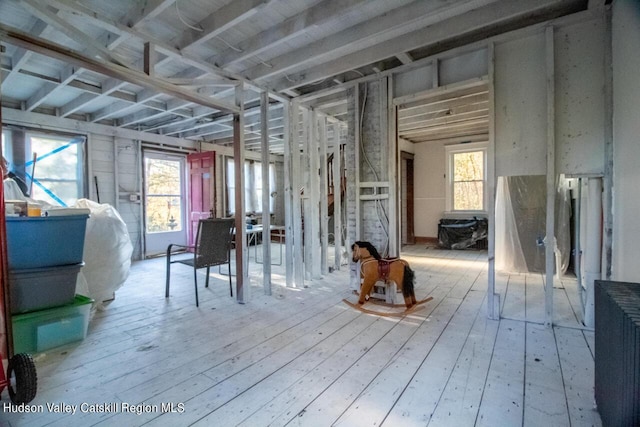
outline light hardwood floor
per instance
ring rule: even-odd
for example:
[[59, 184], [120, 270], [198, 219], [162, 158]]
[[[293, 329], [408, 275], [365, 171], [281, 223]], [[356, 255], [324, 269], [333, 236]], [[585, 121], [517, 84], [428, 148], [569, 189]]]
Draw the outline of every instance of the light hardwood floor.
[[[575, 281], [564, 279], [554, 289], [557, 327], [545, 328], [542, 275], [498, 275], [495, 288], [501, 295], [501, 321], [490, 320], [486, 317], [487, 251], [444, 251], [421, 246], [403, 247], [403, 256], [416, 272], [417, 297], [433, 296], [433, 300], [409, 316], [401, 319], [362, 314], [343, 303], [342, 298], [350, 298], [348, 265], [299, 290], [283, 287], [282, 267], [274, 266], [272, 296], [264, 295], [257, 265], [251, 260], [252, 281], [250, 302], [238, 305], [229, 295], [227, 278], [213, 273], [209, 289], [200, 288], [200, 308], [195, 307], [191, 269], [177, 264], [172, 271], [171, 298], [164, 299], [165, 264], [162, 258], [133, 263], [129, 279], [106, 308], [94, 314], [86, 340], [35, 355], [39, 378], [38, 394], [31, 405], [43, 405], [43, 413], [0, 413], [0, 419], [10, 426], [185, 426], [189, 425], [220, 426], [601, 426], [593, 398], [593, 332], [581, 329]], [[75, 415], [48, 412], [47, 403], [78, 405]], [[5, 391], [2, 403], [9, 401]]]

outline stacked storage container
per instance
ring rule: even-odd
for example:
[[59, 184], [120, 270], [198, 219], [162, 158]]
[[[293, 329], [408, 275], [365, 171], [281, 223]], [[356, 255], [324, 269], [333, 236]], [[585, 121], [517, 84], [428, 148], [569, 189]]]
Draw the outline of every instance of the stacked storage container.
[[83, 265], [83, 255], [86, 225], [88, 214], [82, 213], [73, 215], [42, 217], [6, 217], [9, 277], [14, 344], [14, 353], [40, 352], [64, 344], [82, 339], [86, 336], [92, 299], [75, 294], [77, 276]]

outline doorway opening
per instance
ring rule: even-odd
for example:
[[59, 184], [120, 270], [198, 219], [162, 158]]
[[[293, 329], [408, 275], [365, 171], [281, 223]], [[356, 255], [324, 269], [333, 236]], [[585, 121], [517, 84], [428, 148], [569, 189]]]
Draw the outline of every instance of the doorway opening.
[[154, 152], [144, 152], [144, 200], [145, 258], [164, 254], [168, 245], [172, 243], [186, 245], [187, 241], [185, 182], [185, 156]]

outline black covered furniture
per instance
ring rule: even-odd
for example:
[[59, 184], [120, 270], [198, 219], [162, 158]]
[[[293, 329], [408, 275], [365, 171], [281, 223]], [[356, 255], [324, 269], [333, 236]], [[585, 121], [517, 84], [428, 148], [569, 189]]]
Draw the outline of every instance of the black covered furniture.
[[[197, 270], [201, 268], [206, 268], [206, 280], [205, 287], [208, 287], [209, 281], [209, 271], [211, 266], [219, 266], [225, 264], [230, 268], [230, 255], [231, 243], [234, 232], [234, 224], [235, 220], [232, 218], [211, 218], [200, 220], [198, 225], [195, 246], [187, 246], [175, 244], [170, 244], [167, 249], [166, 262], [166, 293], [165, 297], [169, 298], [170, 278], [170, 268], [172, 263], [180, 263], [193, 267], [196, 304], [198, 306]], [[172, 251], [174, 247], [193, 251], [193, 257], [177, 259], [172, 260], [173, 255]], [[230, 295], [233, 296], [232, 289], [231, 276], [229, 276]]]
[[595, 400], [604, 426], [640, 426], [640, 284], [634, 283], [595, 280]]
[[441, 219], [438, 228], [438, 243], [441, 248], [452, 249], [464, 249], [476, 246], [478, 242], [486, 242], [488, 234], [488, 220], [485, 218], [474, 218], [468, 219], [451, 219], [445, 218]]

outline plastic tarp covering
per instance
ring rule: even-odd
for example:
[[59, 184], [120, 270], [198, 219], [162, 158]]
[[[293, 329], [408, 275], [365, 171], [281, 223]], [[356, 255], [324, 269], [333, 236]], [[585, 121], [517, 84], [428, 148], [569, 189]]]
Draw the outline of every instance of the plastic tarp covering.
[[[523, 176], [499, 177], [497, 183], [495, 216], [496, 220], [495, 240], [496, 269], [509, 272], [545, 272], [546, 196], [546, 176], [539, 176]], [[570, 232], [571, 203], [566, 179], [561, 176], [557, 187], [555, 221], [554, 251], [556, 255], [556, 263], [560, 268], [555, 273], [564, 273], [568, 266], [571, 247]]]
[[113, 299], [115, 291], [120, 288], [127, 278], [130, 270], [133, 247], [124, 221], [114, 207], [108, 204], [101, 204], [85, 199], [79, 199], [73, 208], [85, 208], [90, 210], [90, 215], [87, 224], [83, 257], [85, 264], [79, 275], [76, 292], [93, 298], [99, 304], [104, 301]]
[[440, 247], [451, 249], [464, 249], [469, 248], [475, 245], [477, 241], [488, 238], [488, 221], [484, 218], [460, 219], [450, 219], [442, 218], [438, 226], [438, 243]]

